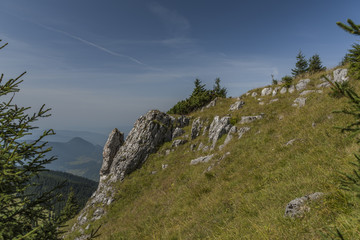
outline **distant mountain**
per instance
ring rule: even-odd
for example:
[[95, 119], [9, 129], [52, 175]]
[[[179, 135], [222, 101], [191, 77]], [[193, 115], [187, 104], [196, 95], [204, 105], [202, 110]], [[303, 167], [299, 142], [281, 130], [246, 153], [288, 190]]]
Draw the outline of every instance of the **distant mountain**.
[[52, 156], [56, 156], [58, 159], [47, 165], [46, 166], [48, 169], [70, 173], [75, 175], [84, 177], [95, 181], [99, 181], [99, 171], [101, 167], [102, 161], [102, 146], [98, 145], [94, 145], [80, 137], [76, 137], [67, 142], [49, 142], [47, 146], [52, 147], [52, 151], [47, 155]]
[[53, 210], [57, 215], [65, 205], [68, 195], [72, 189], [76, 198], [81, 209], [85, 204], [93, 192], [96, 190], [98, 183], [94, 181], [81, 177], [73, 175], [68, 173], [56, 171], [46, 171], [44, 172], [40, 172], [39, 176], [32, 179], [32, 182], [38, 185], [29, 187], [26, 191], [27, 194], [35, 194], [35, 196], [39, 196], [43, 193], [51, 190], [55, 187], [60, 183], [66, 181], [65, 185], [61, 188], [56, 190], [55, 192], [62, 195], [64, 201], [54, 203], [54, 208]]
[[[105, 134], [83, 131], [61, 130], [54, 130], [56, 134], [51, 136], [47, 136], [45, 139], [46, 141], [55, 142], [67, 142], [76, 137], [79, 137], [93, 144], [102, 146], [103, 147], [107, 139], [107, 133]], [[34, 130], [32, 135], [29, 135], [23, 138], [25, 140], [33, 140], [38, 138], [43, 132], [43, 130], [36, 129], [38, 130]]]

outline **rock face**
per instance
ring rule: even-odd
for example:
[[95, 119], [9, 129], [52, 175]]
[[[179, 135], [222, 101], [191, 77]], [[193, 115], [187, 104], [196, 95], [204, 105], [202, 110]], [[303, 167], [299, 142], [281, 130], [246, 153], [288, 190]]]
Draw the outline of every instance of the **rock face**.
[[[140, 167], [147, 159], [151, 153], [154, 153], [163, 143], [173, 140], [175, 126], [182, 127], [186, 126], [189, 122], [189, 118], [182, 116], [176, 119], [168, 115], [157, 110], [152, 110], [138, 119], [135, 123], [133, 128], [124, 142], [123, 134], [116, 129], [111, 132], [107, 141], [104, 147], [103, 156], [103, 164], [100, 173], [100, 182], [97, 190], [92, 196], [78, 217], [78, 221], [73, 227], [73, 229], [86, 223], [88, 219], [95, 220], [101, 218], [105, 212], [103, 208], [99, 207], [96, 209], [92, 216], [87, 216], [87, 209], [95, 204], [109, 205], [113, 202], [114, 192], [111, 183], [118, 181], [122, 181], [124, 177]], [[181, 140], [174, 145], [183, 144], [185, 140]]]
[[114, 158], [120, 147], [123, 145], [124, 141], [124, 134], [119, 131], [119, 130], [115, 128], [109, 135], [108, 139], [104, 147], [103, 152], [103, 161], [102, 166], [100, 172], [100, 176], [104, 176], [110, 173], [110, 168], [112, 164]]
[[306, 100], [306, 98], [300, 97], [299, 97], [295, 99], [293, 104], [291, 105], [294, 107], [301, 107], [305, 106]]
[[232, 126], [230, 123], [230, 117], [225, 116], [220, 119], [220, 117], [219, 116], [215, 116], [210, 126], [209, 133], [209, 141], [212, 143], [211, 148], [213, 149], [215, 146], [218, 139], [222, 137], [221, 136], [229, 132], [229, 131]]
[[310, 209], [306, 204], [310, 201], [312, 201], [320, 199], [324, 194], [320, 192], [316, 192], [312, 194], [311, 194], [298, 198], [295, 199], [289, 202], [286, 207], [284, 216], [287, 217], [295, 218], [296, 217], [301, 217], [304, 213], [309, 211]]
[[181, 128], [178, 127], [176, 128], [175, 129], [172, 136], [173, 139], [180, 136], [184, 134], [186, 132]]
[[191, 133], [191, 139], [195, 139], [198, 135], [199, 136], [201, 130], [203, 126], [203, 122], [201, 121], [200, 117], [199, 117], [195, 119], [192, 124]]

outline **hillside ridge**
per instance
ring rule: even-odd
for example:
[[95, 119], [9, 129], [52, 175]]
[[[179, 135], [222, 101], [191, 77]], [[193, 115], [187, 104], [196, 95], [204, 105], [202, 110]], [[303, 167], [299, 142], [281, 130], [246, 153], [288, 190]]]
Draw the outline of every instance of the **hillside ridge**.
[[[83, 237], [88, 236], [88, 229], [103, 218], [117, 201], [123, 201], [117, 195], [122, 182], [126, 181], [127, 177], [146, 163], [146, 169], [154, 165], [148, 162], [149, 156], [162, 162], [161, 169], [151, 171], [150, 175], [166, 174], [167, 169], [172, 169], [171, 162], [165, 161], [179, 151], [188, 156], [182, 160], [182, 166], [186, 166], [185, 159], [189, 169], [191, 165], [198, 165], [207, 164], [202, 171], [208, 179], [212, 179], [214, 175], [214, 168], [238, 156], [229, 148], [247, 135], [247, 142], [252, 137], [257, 140], [262, 131], [258, 129], [261, 124], [267, 124], [271, 121], [276, 121], [281, 123], [288, 113], [274, 114], [278, 110], [275, 105], [285, 101], [281, 108], [290, 110], [297, 114], [309, 104], [313, 103], [326, 93], [330, 85], [321, 75], [300, 79], [290, 86], [278, 85], [271, 85], [249, 91], [240, 97], [227, 99], [216, 99], [200, 110], [188, 116], [172, 116], [153, 109], [137, 120], [125, 141], [122, 133], [115, 128], [110, 134], [103, 151], [103, 162], [100, 174], [100, 182], [98, 188], [79, 215], [72, 226], [71, 232], [76, 232]], [[341, 83], [349, 80], [346, 68], [340, 68], [326, 72], [328, 77], [333, 82]], [[288, 137], [276, 151], [282, 151], [287, 148], [296, 146], [306, 140], [297, 137], [293, 138]], [[330, 109], [327, 117], [315, 119], [311, 124], [312, 128], [326, 119], [330, 121], [333, 117]], [[314, 188], [309, 194], [319, 191]], [[248, 107], [247, 114], [241, 112]], [[211, 109], [220, 106], [216, 112]], [[281, 204], [286, 205], [287, 201]]]

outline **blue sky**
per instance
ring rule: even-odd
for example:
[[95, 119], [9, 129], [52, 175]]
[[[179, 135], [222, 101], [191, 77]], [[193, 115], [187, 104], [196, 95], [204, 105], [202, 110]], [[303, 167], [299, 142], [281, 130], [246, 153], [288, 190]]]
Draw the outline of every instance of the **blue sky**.
[[350, 47], [359, 38], [343, 32], [335, 23], [350, 18], [360, 24], [359, 8], [360, 2], [351, 0], [346, 1], [305, 0], [301, 1], [283, 0], [276, 1], [260, 0], [215, 1], [209, 0], [167, 0], [159, 1], [137, 0], [61, 0], [1, 0], [0, 5], [0, 38], [10, 44], [0, 52], [0, 71], [9, 79], [27, 70], [20, 92], [17, 97], [18, 102], [36, 109], [43, 103], [52, 108], [53, 117], [39, 122], [40, 128], [50, 128], [99, 132], [107, 134], [111, 129], [117, 127], [121, 129], [132, 125], [138, 117], [151, 109], [166, 111], [178, 101], [189, 96], [193, 88], [193, 82], [197, 77], [211, 89], [215, 78], [220, 77], [222, 85], [228, 89], [228, 95], [236, 97], [253, 88], [271, 83], [271, 73], [278, 79], [290, 73], [296, 62], [295, 58], [300, 49], [308, 59], [314, 54], [319, 54], [325, 66], [332, 67], [337, 65]]

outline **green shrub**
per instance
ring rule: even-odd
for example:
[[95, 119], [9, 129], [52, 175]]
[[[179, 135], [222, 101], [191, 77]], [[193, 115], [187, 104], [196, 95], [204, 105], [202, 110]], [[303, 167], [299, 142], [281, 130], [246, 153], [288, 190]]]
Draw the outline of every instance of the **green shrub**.
[[356, 79], [360, 79], [360, 44], [355, 43], [355, 44], [352, 45], [352, 49], [350, 49], [348, 54], [346, 56], [346, 61], [350, 63], [349, 68], [349, 75]]
[[287, 75], [282, 78], [282, 82], [284, 83], [285, 87], [289, 88], [292, 84], [293, 82], [293, 78], [290, 76]]
[[215, 86], [214, 84], [213, 90], [208, 90], [205, 88], [205, 84], [201, 84], [201, 80], [197, 79], [193, 82], [195, 86], [192, 93], [189, 98], [180, 101], [171, 108], [168, 112], [170, 114], [188, 114], [204, 106], [213, 100], [217, 97], [226, 97], [227, 92], [226, 88], [221, 87], [220, 84], [220, 80], [218, 77], [215, 81]]

